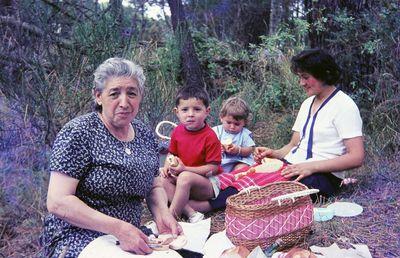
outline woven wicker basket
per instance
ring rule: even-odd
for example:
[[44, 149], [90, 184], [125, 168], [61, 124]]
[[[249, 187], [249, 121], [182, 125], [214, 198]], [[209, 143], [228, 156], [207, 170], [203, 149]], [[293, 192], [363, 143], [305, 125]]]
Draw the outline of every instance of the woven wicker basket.
[[244, 246], [251, 250], [258, 246], [264, 249], [272, 244], [279, 238], [283, 241], [282, 242], [279, 249], [285, 249], [302, 242], [309, 233], [313, 219], [313, 205], [311, 199], [308, 195], [296, 198], [291, 198], [280, 201], [271, 201], [272, 198], [291, 193], [307, 190], [308, 188], [303, 184], [289, 181], [272, 183], [258, 189], [251, 190], [250, 193], [243, 191], [227, 199], [227, 204], [225, 220], [226, 232], [228, 238], [237, 246]]

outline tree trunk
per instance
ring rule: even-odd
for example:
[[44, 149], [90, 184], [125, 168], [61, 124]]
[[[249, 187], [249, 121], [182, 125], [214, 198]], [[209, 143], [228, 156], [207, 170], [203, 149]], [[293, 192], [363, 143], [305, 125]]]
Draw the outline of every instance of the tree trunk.
[[183, 69], [183, 81], [186, 86], [201, 87], [205, 87], [203, 75], [199, 60], [195, 50], [193, 42], [185, 15], [183, 7], [181, 0], [168, 0], [171, 12], [171, 19], [174, 32], [180, 46], [181, 57]]
[[271, 3], [270, 12], [269, 33], [271, 35], [275, 33], [279, 24], [281, 20], [281, 9], [280, 2], [282, 1], [276, 0], [271, 0], [270, 5]]
[[322, 37], [321, 33], [324, 33], [322, 32], [317, 32], [314, 26], [315, 22], [319, 19], [320, 13], [320, 7], [323, 6], [320, 2], [315, 2], [312, 0], [304, 0], [304, 5], [305, 11], [307, 14], [306, 19], [307, 17], [307, 21], [310, 25], [308, 36], [309, 45], [311, 48], [322, 47]]

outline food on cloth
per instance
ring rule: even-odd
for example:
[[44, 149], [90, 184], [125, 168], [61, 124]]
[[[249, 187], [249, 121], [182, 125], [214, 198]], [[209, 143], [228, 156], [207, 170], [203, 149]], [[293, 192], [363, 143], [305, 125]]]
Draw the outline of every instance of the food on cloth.
[[234, 175], [234, 179], [237, 180], [242, 177], [256, 172], [256, 168], [253, 167], [248, 170]]
[[179, 165], [179, 163], [177, 157], [171, 154], [170, 154], [166, 157], [167, 161], [171, 167], [175, 167]]
[[261, 164], [257, 166], [255, 166], [256, 173], [260, 172], [261, 173], [270, 173], [275, 172], [282, 168], [282, 167], [284, 164], [284, 162], [278, 159], [270, 158], [264, 158], [263, 160], [262, 158]]
[[250, 252], [246, 247], [242, 246], [237, 246], [233, 247], [224, 251], [220, 257], [221, 258], [246, 258], [250, 253]]
[[149, 247], [153, 249], [153, 250], [162, 251], [170, 249], [177, 250], [183, 248], [187, 243], [187, 239], [184, 235], [180, 235], [175, 238], [170, 234], [162, 234], [157, 237], [149, 237]]

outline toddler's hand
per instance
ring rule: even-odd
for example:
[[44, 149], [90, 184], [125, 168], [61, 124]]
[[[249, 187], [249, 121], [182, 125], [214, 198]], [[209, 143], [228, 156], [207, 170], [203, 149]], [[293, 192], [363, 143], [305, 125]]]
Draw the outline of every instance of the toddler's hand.
[[237, 155], [239, 152], [239, 146], [232, 144], [231, 145], [227, 147], [225, 151], [226, 151], [226, 153], [233, 155]]

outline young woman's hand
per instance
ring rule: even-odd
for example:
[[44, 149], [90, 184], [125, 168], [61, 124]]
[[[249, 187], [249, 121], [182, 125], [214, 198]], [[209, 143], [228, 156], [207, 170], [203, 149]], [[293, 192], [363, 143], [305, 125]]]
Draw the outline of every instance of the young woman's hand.
[[140, 230], [131, 224], [126, 222], [122, 222], [122, 223], [116, 234], [116, 236], [118, 239], [121, 249], [128, 252], [132, 252], [136, 254], [143, 255], [151, 253], [152, 249], [148, 245], [148, 237]]
[[306, 177], [310, 176], [311, 175], [315, 172], [314, 166], [313, 166], [312, 162], [307, 162], [305, 163], [301, 163], [292, 165], [288, 165], [285, 169], [282, 170], [281, 175], [285, 177], [286, 178], [290, 178], [294, 177], [296, 178], [295, 181], [299, 181]]
[[254, 158], [254, 159], [256, 162], [257, 163], [261, 163], [261, 160], [266, 157], [272, 157], [272, 154], [273, 150], [269, 148], [263, 147], [256, 147], [253, 154]]

